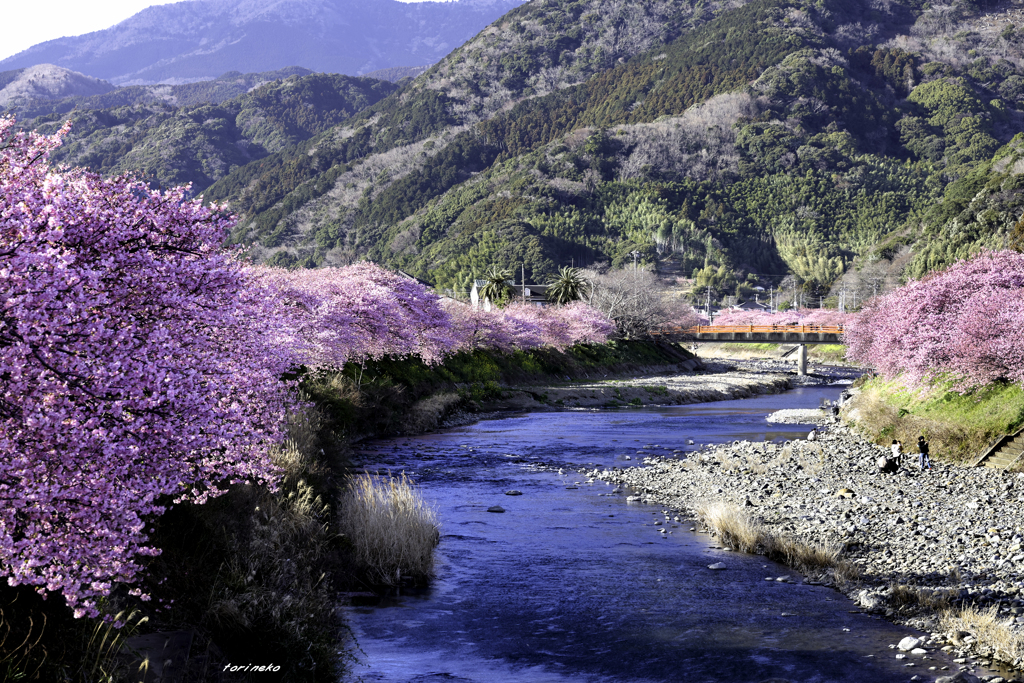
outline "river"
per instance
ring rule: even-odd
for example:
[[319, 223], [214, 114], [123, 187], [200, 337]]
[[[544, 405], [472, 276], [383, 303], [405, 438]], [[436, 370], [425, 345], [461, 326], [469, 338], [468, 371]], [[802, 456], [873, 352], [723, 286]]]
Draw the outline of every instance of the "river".
[[[911, 632], [859, 611], [840, 592], [804, 583], [798, 573], [759, 557], [727, 551], [687, 520], [666, 519], [664, 508], [626, 502], [627, 492], [581, 478], [573, 466], [638, 466], [646, 453], [682, 457], [702, 444], [744, 439], [782, 440], [807, 434], [810, 425], [771, 425], [763, 418], [781, 408], [810, 408], [837, 397], [842, 387], [804, 387], [779, 395], [695, 405], [622, 410], [536, 413], [487, 421], [434, 434], [363, 444], [358, 463], [372, 471], [404, 471], [414, 477], [441, 520], [437, 575], [430, 588], [385, 598], [374, 605], [347, 608], [349, 620], [361, 652], [351, 680], [407, 683], [510, 681], [526, 683], [675, 681], [754, 682], [908, 681], [916, 674], [931, 681], [945, 662], [939, 659], [908, 666], [889, 647]], [[715, 572], [707, 567], [721, 561], [728, 568]], [[487, 512], [498, 505], [505, 513]]]

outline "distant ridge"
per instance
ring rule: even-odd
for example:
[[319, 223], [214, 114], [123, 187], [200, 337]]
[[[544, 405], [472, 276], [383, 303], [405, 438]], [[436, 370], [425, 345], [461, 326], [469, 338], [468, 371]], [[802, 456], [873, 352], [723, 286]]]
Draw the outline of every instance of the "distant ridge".
[[[174, 85], [170, 84], [136, 85], [115, 88], [108, 83], [101, 81], [107, 87], [98, 94], [70, 94], [66, 91], [35, 92], [33, 97], [9, 98], [4, 105], [4, 93], [8, 91], [7, 84], [15, 77], [5, 78], [10, 74], [20, 74], [37, 68], [0, 72], [0, 106], [21, 119], [29, 119], [39, 116], [67, 114], [73, 110], [106, 109], [128, 106], [162, 103], [172, 106], [192, 106], [200, 104], [217, 104], [240, 96], [262, 85], [294, 76], [308, 76], [313, 72], [300, 67], [288, 67], [269, 72], [242, 74], [236, 71], [225, 73], [214, 79]], [[56, 69], [61, 69], [50, 65], [44, 65]]]
[[427, 64], [426, 66], [410, 67], [394, 67], [378, 70], [364, 74], [363, 75], [367, 77], [393, 82], [397, 82], [405, 78], [414, 78], [431, 67]]
[[52, 64], [121, 85], [189, 82], [210, 79], [229, 71], [250, 72], [270, 71], [294, 64], [316, 71], [360, 75], [405, 64], [433, 64], [509, 10], [521, 4], [523, 0], [461, 0], [407, 4], [392, 0], [190, 0], [148, 8], [107, 30], [44, 42], [0, 62], [0, 72], [44, 64]]
[[51, 100], [75, 96], [85, 97], [105, 94], [115, 89], [112, 84], [71, 70], [50, 64], [37, 65], [0, 74], [0, 108], [4, 109], [35, 100]]

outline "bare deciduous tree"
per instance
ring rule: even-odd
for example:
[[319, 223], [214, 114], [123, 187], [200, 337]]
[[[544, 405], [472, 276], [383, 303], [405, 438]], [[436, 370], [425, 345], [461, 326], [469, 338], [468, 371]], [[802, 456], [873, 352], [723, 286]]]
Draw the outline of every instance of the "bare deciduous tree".
[[697, 324], [697, 317], [688, 304], [671, 296], [666, 285], [655, 276], [648, 268], [629, 268], [601, 273], [594, 270], [586, 270], [582, 272], [590, 283], [588, 303], [603, 313], [615, 323], [618, 336], [630, 339], [649, 337], [653, 331], [662, 326], [675, 326], [688, 327]]

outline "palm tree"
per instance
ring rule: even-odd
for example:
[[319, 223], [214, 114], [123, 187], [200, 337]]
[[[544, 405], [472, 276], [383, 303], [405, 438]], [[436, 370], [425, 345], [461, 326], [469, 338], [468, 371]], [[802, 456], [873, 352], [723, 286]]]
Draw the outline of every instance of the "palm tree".
[[485, 284], [479, 291], [480, 297], [499, 307], [515, 296], [515, 291], [511, 283], [514, 276], [510, 270], [500, 268], [496, 265], [492, 265], [484, 275]]
[[548, 300], [560, 305], [582, 299], [588, 286], [587, 280], [583, 277], [582, 272], [579, 268], [567, 267], [562, 267], [558, 276], [548, 283], [546, 295]]

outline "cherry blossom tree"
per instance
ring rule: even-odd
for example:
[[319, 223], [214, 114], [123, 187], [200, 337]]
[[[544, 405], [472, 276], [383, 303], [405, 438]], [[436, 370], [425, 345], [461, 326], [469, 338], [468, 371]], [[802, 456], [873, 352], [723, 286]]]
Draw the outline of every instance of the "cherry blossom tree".
[[85, 171], [50, 171], [46, 159], [67, 129], [52, 137], [14, 131], [12, 118], [0, 119], [0, 488], [0, 568], [11, 585], [26, 584], [62, 594], [77, 616], [97, 614], [96, 599], [108, 593], [113, 582], [132, 582], [140, 570], [140, 558], [160, 552], [147, 544], [146, 520], [174, 501], [201, 501], [222, 491], [224, 484], [243, 480], [274, 485], [276, 474], [267, 449], [280, 440], [290, 390], [280, 379], [290, 360], [272, 340], [281, 320], [275, 295], [218, 248], [232, 222], [221, 211], [187, 200], [184, 187], [160, 193], [128, 178], [103, 179]]
[[725, 326], [764, 325], [788, 325], [792, 324], [826, 326], [837, 326], [846, 324], [852, 314], [842, 313], [835, 309], [815, 309], [801, 308], [773, 313], [762, 311], [730, 310], [722, 311], [714, 317], [714, 324]]
[[1024, 254], [1009, 251], [988, 251], [871, 300], [845, 330], [849, 358], [874, 367], [887, 378], [902, 376], [912, 387], [940, 378], [952, 379], [954, 388], [963, 391], [998, 380], [1024, 382]]
[[428, 363], [439, 363], [458, 343], [449, 315], [440, 304], [439, 297], [417, 281], [366, 261], [342, 268], [304, 269], [290, 271], [274, 268], [258, 267], [253, 269], [255, 276], [279, 293], [285, 314], [290, 318], [293, 341], [289, 344], [296, 362], [315, 368], [340, 368], [348, 362], [372, 358], [418, 356]]
[[517, 349], [528, 349], [548, 346], [563, 349], [578, 343], [603, 343], [616, 328], [605, 315], [588, 305], [579, 302], [562, 307], [539, 307], [518, 303], [511, 304], [503, 309], [481, 310], [456, 302], [448, 302], [444, 308], [450, 316], [457, 339], [456, 350], [491, 349], [507, 352]]

